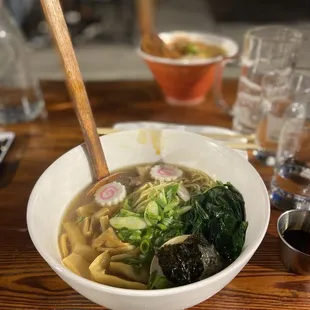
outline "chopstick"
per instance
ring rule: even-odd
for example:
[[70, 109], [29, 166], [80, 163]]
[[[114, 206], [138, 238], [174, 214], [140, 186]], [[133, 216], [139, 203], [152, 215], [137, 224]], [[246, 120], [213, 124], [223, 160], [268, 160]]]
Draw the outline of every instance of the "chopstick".
[[[198, 133], [201, 135], [217, 140], [226, 141], [224, 140], [230, 141], [228, 140], [245, 139], [248, 141], [246, 142], [253, 142], [255, 138], [255, 135], [248, 135], [240, 134], [234, 135], [222, 134], [202, 133]], [[103, 135], [109, 134], [111, 133], [118, 132], [120, 131], [111, 127], [98, 127], [97, 130], [98, 134]], [[236, 145], [247, 145], [244, 143], [236, 143]]]

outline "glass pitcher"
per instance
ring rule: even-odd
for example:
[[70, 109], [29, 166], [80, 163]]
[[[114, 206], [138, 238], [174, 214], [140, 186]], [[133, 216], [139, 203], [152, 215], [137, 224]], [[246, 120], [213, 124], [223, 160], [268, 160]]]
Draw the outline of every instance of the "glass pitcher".
[[264, 108], [261, 99], [261, 91], [262, 93], [261, 83], [263, 76], [268, 72], [276, 70], [288, 74], [294, 69], [296, 63], [296, 59], [300, 49], [303, 37], [301, 32], [294, 29], [278, 26], [267, 26], [250, 29], [245, 35], [243, 49], [241, 57], [241, 73], [239, 81], [237, 96], [233, 111], [234, 118], [233, 121], [233, 129], [241, 133], [250, 134], [254, 133], [260, 120]]
[[30, 69], [26, 51], [24, 38], [15, 22], [0, 1], [0, 124], [5, 124], [28, 121], [35, 119], [43, 111], [45, 106], [39, 85], [32, 75]]

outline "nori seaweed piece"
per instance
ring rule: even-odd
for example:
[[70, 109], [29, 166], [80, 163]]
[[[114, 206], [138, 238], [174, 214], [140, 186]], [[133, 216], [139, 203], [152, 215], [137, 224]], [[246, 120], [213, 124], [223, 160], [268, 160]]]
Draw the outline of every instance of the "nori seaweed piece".
[[212, 245], [200, 234], [196, 234], [188, 237], [183, 243], [166, 245], [157, 250], [156, 255], [157, 255], [159, 264], [166, 278], [175, 285], [179, 286], [189, 284], [208, 277], [218, 272], [224, 268], [223, 260], [213, 245]]

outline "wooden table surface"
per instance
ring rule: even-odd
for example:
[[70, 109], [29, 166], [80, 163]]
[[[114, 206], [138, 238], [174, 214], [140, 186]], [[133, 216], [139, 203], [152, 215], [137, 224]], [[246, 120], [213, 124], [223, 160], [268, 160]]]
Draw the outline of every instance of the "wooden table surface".
[[[47, 104], [48, 116], [31, 123], [13, 125], [1, 128], [15, 131], [17, 135], [14, 145], [0, 169], [0, 309], [103, 309], [75, 292], [54, 273], [37, 252], [28, 235], [26, 223], [26, 207], [29, 195], [37, 179], [52, 162], [64, 153], [82, 142], [82, 136], [64, 84], [60, 82], [41, 82]], [[276, 230], [276, 221], [280, 213], [272, 209], [269, 229], [261, 245], [249, 263], [235, 279], [220, 292], [207, 301], [196, 306], [192, 309], [289, 309], [310, 310], [310, 277], [295, 275], [286, 271], [279, 258], [279, 248]], [[151, 82], [96, 82], [87, 84], [88, 93], [92, 104], [97, 126], [112, 126], [115, 122], [144, 120], [207, 125], [215, 125], [231, 128], [231, 118], [220, 111], [210, 99], [203, 105], [191, 108], [170, 107], [163, 102], [157, 87]], [[260, 165], [251, 158], [252, 164], [256, 167], [268, 187], [272, 169]], [[224, 87], [228, 101], [233, 102], [236, 88], [236, 81], [226, 81]]]

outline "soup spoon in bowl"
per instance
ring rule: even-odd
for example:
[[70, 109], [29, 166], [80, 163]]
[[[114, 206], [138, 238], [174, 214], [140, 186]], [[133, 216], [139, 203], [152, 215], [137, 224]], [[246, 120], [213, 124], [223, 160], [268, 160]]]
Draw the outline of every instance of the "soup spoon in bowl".
[[110, 174], [98, 133], [85, 87], [71, 40], [59, 0], [41, 0], [42, 7], [60, 55], [65, 72], [67, 85], [72, 99], [75, 110], [83, 135], [93, 176], [97, 182], [90, 189], [86, 196], [92, 195], [99, 187], [107, 183], [114, 181], [119, 178], [122, 173], [118, 173]]

